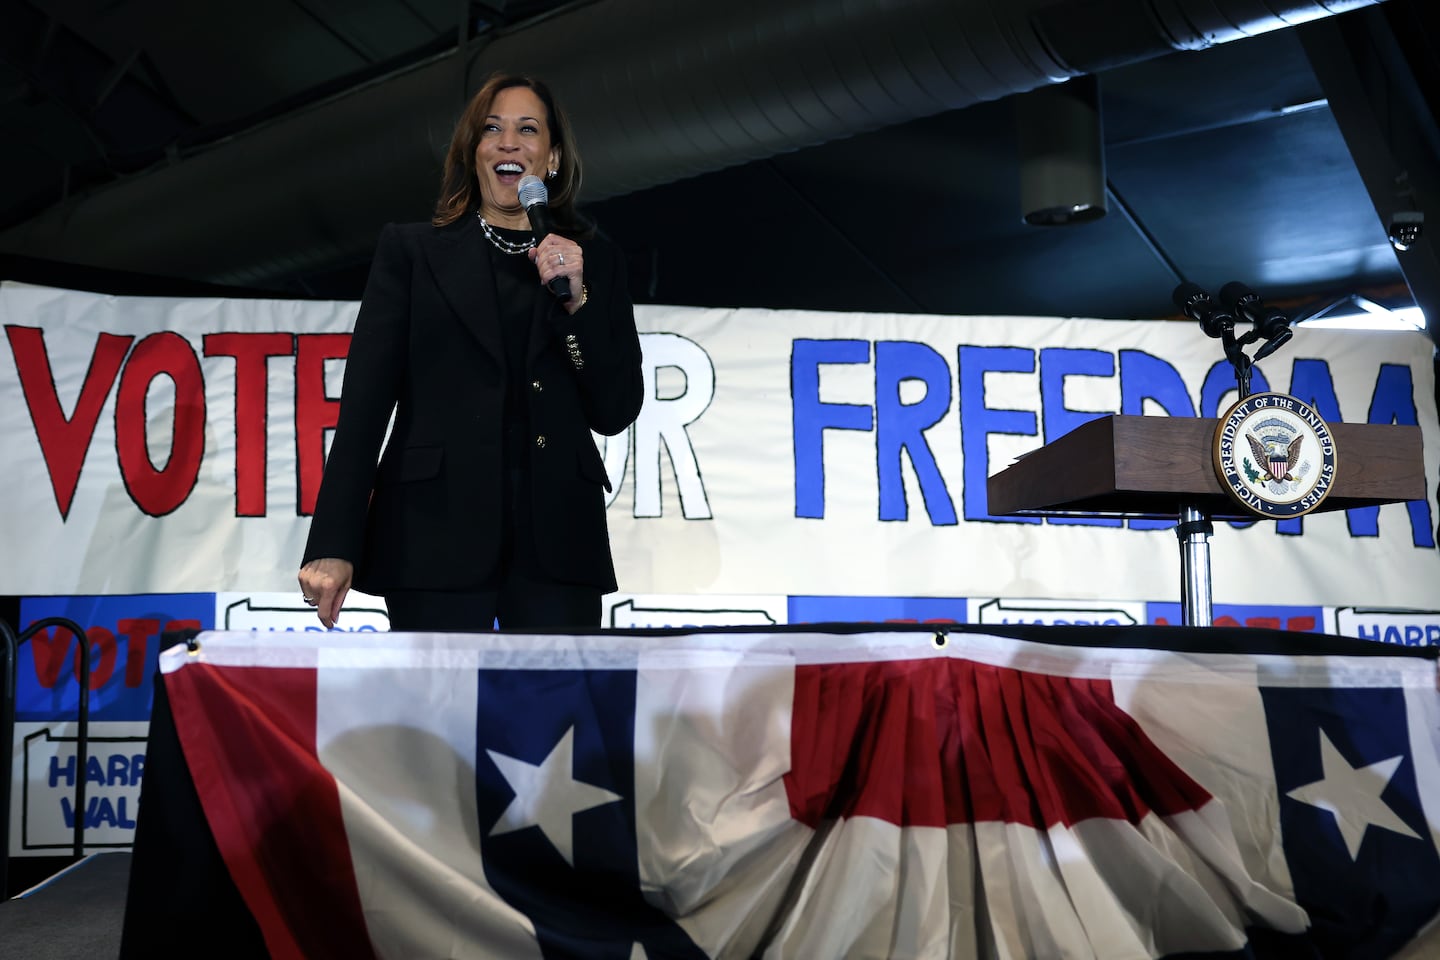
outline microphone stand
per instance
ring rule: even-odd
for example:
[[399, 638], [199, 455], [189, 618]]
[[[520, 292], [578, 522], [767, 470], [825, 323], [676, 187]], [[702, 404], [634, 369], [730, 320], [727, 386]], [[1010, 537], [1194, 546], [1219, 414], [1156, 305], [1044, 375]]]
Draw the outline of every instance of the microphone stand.
[[1227, 324], [1222, 335], [1224, 351], [1234, 371], [1240, 400], [1248, 398], [1251, 393], [1251, 381], [1253, 369], [1253, 361], [1244, 352], [1244, 347], [1256, 338], [1256, 331], [1252, 330], [1243, 337], [1238, 339], [1234, 335], [1233, 324]]
[[[1181, 620], [1185, 626], [1211, 626], [1213, 617], [1212, 586], [1209, 539], [1213, 532], [1211, 517], [1197, 503], [1181, 502], [1176, 532], [1181, 551]], [[1240, 337], [1236, 338], [1233, 319], [1226, 318], [1220, 334], [1225, 354], [1234, 371], [1240, 400], [1250, 397], [1254, 361], [1245, 352], [1245, 347], [1268, 335], [1257, 325]], [[1291, 332], [1287, 325], [1273, 333], [1255, 353], [1256, 358], [1267, 356], [1289, 339]]]

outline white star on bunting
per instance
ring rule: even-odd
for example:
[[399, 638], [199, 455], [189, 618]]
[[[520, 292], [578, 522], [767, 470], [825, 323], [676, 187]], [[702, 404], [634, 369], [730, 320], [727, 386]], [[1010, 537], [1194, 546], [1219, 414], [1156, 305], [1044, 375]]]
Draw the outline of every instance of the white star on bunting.
[[1320, 730], [1320, 748], [1324, 778], [1290, 791], [1287, 796], [1332, 813], [1352, 860], [1356, 860], [1367, 828], [1372, 825], [1418, 839], [1419, 835], [1399, 818], [1380, 797], [1404, 758], [1398, 755], [1360, 768], [1352, 767], [1324, 732]]
[[486, 751], [516, 795], [490, 831], [491, 837], [537, 825], [569, 864], [573, 867], [573, 814], [623, 798], [610, 791], [573, 779], [573, 726], [568, 728], [551, 752], [538, 766], [491, 750]]

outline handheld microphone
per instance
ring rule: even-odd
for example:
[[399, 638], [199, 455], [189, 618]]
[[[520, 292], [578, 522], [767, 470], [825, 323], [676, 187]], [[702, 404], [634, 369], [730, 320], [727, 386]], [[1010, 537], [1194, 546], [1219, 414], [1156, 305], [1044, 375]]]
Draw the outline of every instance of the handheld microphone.
[[1234, 317], [1222, 308], [1204, 289], [1191, 282], [1183, 282], [1173, 290], [1172, 299], [1185, 315], [1198, 322], [1206, 335], [1213, 338], [1221, 338], [1229, 328], [1233, 328]]
[[1265, 305], [1257, 293], [1240, 281], [1233, 281], [1223, 286], [1220, 292], [1221, 300], [1239, 317], [1250, 322], [1253, 326], [1258, 338], [1263, 338], [1266, 342], [1257, 349], [1253, 359], [1257, 361], [1273, 353], [1293, 336], [1288, 317], [1283, 313]]
[[[548, 190], [541, 179], [533, 175], [528, 175], [519, 180], [517, 196], [528, 217], [537, 244], [546, 236], [554, 232], [552, 219], [548, 209]], [[569, 277], [557, 276], [550, 280], [547, 287], [556, 298], [563, 302], [572, 299]]]

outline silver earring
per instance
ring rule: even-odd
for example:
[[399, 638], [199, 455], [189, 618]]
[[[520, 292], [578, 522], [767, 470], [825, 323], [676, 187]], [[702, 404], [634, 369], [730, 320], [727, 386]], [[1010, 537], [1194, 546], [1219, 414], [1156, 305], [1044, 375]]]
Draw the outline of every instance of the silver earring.
[[550, 169], [548, 172], [548, 179], [554, 179], [558, 174], [558, 169]]

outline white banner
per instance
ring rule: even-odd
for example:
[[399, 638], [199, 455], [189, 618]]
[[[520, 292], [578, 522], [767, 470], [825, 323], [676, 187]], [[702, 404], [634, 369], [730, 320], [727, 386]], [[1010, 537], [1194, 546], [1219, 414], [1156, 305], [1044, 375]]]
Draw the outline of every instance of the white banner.
[[[1191, 324], [644, 307], [638, 309], [649, 398], [635, 426], [602, 446], [616, 489], [609, 516], [621, 588], [631, 594], [836, 595], [1162, 601], [1179, 596], [1179, 557], [1173, 530], [1113, 520], [1084, 523], [991, 517], [986, 507], [984, 478], [1099, 413], [1216, 417], [1237, 395], [1219, 347]], [[0, 427], [10, 483], [0, 506], [0, 594], [42, 595], [292, 590], [331, 429], [355, 303], [109, 297], [7, 283], [0, 287], [6, 354], [0, 358]], [[1252, 388], [1294, 393], [1331, 421], [1420, 424], [1430, 500], [1248, 525], [1217, 524], [1211, 543], [1216, 603], [1433, 608], [1440, 577], [1434, 492], [1440, 464], [1430, 343], [1422, 334], [1352, 334], [1301, 329], [1283, 350], [1260, 365]]]
[[[78, 723], [54, 721], [46, 723], [17, 722], [15, 732], [15, 749], [8, 783], [12, 798], [9, 835], [12, 855], [37, 856], [64, 856], [74, 849], [75, 800], [78, 773]], [[87, 853], [109, 848], [129, 848], [133, 842], [141, 783], [143, 779], [148, 722], [90, 723], [87, 741], [85, 823], [84, 847]]]

